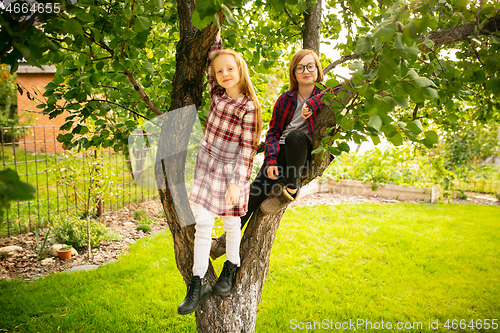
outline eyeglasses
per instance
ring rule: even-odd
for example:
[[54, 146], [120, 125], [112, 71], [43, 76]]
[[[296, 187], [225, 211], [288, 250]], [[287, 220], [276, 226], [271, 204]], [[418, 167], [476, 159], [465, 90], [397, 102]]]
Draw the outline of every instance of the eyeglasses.
[[296, 66], [294, 70], [296, 72], [294, 73], [300, 74], [304, 72], [306, 68], [309, 71], [307, 72], [312, 72], [316, 71], [317, 67], [315, 63], [313, 62], [311, 62], [306, 65], [300, 65], [300, 64]]

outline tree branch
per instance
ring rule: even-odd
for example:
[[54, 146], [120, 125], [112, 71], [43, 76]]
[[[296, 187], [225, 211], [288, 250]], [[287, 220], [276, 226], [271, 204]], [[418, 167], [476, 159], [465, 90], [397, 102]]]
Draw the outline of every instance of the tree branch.
[[286, 5], [284, 8], [285, 12], [289, 17], [295, 25], [298, 25], [298, 23], [291, 14], [286, 7]]
[[479, 17], [483, 4], [483, 0], [480, 0], [480, 4], [478, 9], [475, 15], [477, 27], [477, 37], [479, 37], [480, 29], [480, 22]]
[[416, 120], [417, 119], [418, 105], [415, 105], [415, 106], [414, 110], [412, 114], [413, 120]]
[[[431, 32], [423, 35], [416, 40], [423, 41], [427, 39], [432, 40], [435, 46], [442, 46], [452, 44], [459, 41], [468, 40], [470, 36], [474, 34], [476, 23], [472, 23], [463, 25]], [[483, 29], [479, 29], [478, 32], [482, 35], [489, 35], [493, 34], [497, 35], [497, 33], [500, 29], [500, 13], [495, 16], [490, 18], [488, 22]], [[328, 73], [332, 69], [348, 60], [357, 59], [360, 57], [360, 53], [345, 56], [340, 59], [333, 62], [324, 69], [324, 74]], [[423, 46], [424, 49], [429, 49], [425, 46]]]
[[[147, 120], [151, 120], [150, 119], [139, 113], [125, 106], [118, 103], [107, 100], [101, 99], [92, 99], [88, 100], [82, 101], [86, 103], [93, 102], [103, 102], [115, 105], [124, 109], [134, 114]], [[68, 108], [74, 105], [79, 104], [82, 102], [78, 102], [76, 103], [72, 103], [62, 109]]]
[[360, 57], [361, 53], [355, 53], [357, 54], [353, 54], [345, 56], [344, 56], [340, 59], [333, 62], [326, 67], [323, 71], [324, 74], [326, 74], [337, 66], [345, 62], [350, 60], [357, 59]]
[[[459, 41], [468, 40], [470, 36], [475, 35], [476, 22], [468, 24], [459, 26], [440, 30], [431, 32], [421, 36], [418, 40], [423, 41], [427, 39], [433, 41], [435, 46], [443, 46], [447, 45], [452, 44]], [[497, 15], [490, 18], [483, 28], [478, 30], [479, 35], [487, 35], [496, 34], [500, 29], [500, 14]], [[428, 48], [424, 46], [425, 50]]]
[[281, 27], [276, 30], [271, 31], [269, 34], [265, 35], [265, 37], [270, 37], [268, 36], [274, 35], [281, 30], [290, 26], [295, 25], [293, 24], [288, 24], [286, 25]]
[[127, 69], [125, 72], [125, 74], [129, 79], [133, 86], [136, 91], [138, 92], [142, 99], [146, 104], [154, 113], [158, 115], [164, 114], [160, 111], [158, 109], [150, 100], [148, 96], [144, 91], [139, 85], [133, 76], [131, 72]]

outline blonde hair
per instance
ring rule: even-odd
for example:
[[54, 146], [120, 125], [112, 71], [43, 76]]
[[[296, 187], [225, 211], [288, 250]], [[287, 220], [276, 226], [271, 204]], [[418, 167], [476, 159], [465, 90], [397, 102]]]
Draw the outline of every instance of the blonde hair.
[[318, 75], [316, 81], [317, 82], [322, 82], [324, 77], [322, 68], [317, 54], [313, 50], [307, 49], [303, 49], [296, 52], [292, 58], [290, 65], [289, 70], [290, 90], [298, 90], [298, 83], [296, 78], [294, 69], [304, 57], [308, 55], [312, 55], [316, 64], [317, 68]]
[[256, 95], [252, 84], [250, 78], [248, 67], [242, 56], [233, 50], [229, 49], [223, 49], [215, 53], [212, 59], [211, 65], [212, 69], [212, 73], [215, 73], [214, 63], [216, 58], [221, 55], [226, 54], [232, 55], [234, 58], [239, 70], [240, 81], [239, 82], [239, 87], [241, 92], [252, 100], [255, 108], [255, 133], [253, 143], [255, 146], [259, 143], [261, 132], [262, 127], [262, 123], [261, 108]]

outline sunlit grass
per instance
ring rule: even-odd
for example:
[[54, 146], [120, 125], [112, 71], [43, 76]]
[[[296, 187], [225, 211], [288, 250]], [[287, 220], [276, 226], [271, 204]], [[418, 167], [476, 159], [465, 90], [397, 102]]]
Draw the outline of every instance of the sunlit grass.
[[[429, 320], [439, 320], [441, 332], [448, 332], [442, 326], [447, 319], [491, 319], [500, 317], [500, 208], [491, 206], [411, 204], [348, 204], [332, 206], [310, 207], [296, 207], [288, 210], [281, 222], [271, 255], [271, 263], [258, 312], [256, 332], [294, 332], [292, 323], [320, 322], [325, 319], [334, 323], [360, 319], [373, 322], [422, 322], [426, 332]], [[122, 255], [119, 261], [88, 272], [60, 273], [29, 283], [14, 281], [0, 281], [0, 302], [2, 309], [0, 328], [11, 332], [114, 332], [196, 332], [195, 315], [179, 316], [175, 311], [185, 295], [185, 285], [176, 267], [171, 236], [167, 231], [156, 236], [143, 239], [132, 246], [130, 253]], [[223, 259], [216, 261], [216, 270], [220, 271]]]
[[281, 223], [271, 257], [271, 266], [263, 293], [257, 332], [273, 332], [266, 327], [273, 327], [282, 332], [291, 327], [290, 321], [294, 319], [298, 322], [314, 322], [326, 319], [338, 322], [361, 319], [374, 321], [397, 322], [415, 321], [428, 324], [429, 319], [444, 323], [448, 319], [470, 319], [500, 318], [500, 207], [463, 205], [398, 204], [394, 205], [366, 204], [291, 208]]

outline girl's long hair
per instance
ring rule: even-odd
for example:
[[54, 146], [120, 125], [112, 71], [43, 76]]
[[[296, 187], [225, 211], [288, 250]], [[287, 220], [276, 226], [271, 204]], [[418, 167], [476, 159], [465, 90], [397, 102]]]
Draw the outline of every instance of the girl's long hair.
[[239, 70], [240, 79], [239, 86], [241, 92], [252, 100], [255, 108], [255, 133], [253, 141], [253, 144], [256, 145], [259, 143], [262, 127], [262, 123], [261, 108], [254, 90], [250, 77], [248, 67], [246, 63], [242, 57], [238, 53], [233, 50], [229, 49], [224, 49], [219, 51], [213, 56], [211, 64], [212, 68], [212, 72], [215, 77], [215, 70], [213, 66], [215, 60], [219, 55], [226, 54], [233, 55]]
[[307, 49], [303, 49], [296, 52], [292, 58], [289, 69], [290, 90], [298, 90], [298, 83], [296, 78], [294, 69], [304, 57], [308, 55], [312, 55], [316, 64], [318, 73], [316, 82], [322, 82], [324, 77], [322, 68], [317, 54], [313, 50]]

